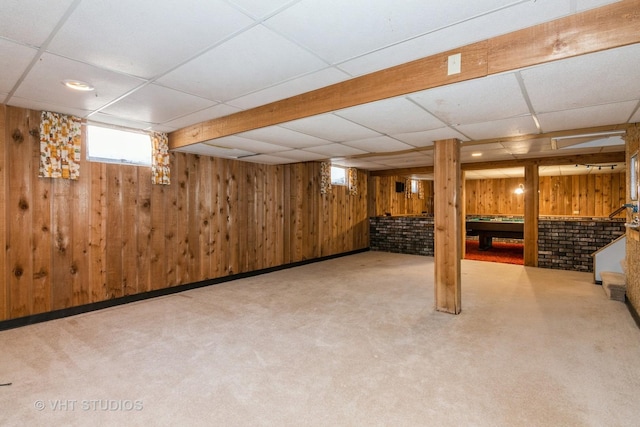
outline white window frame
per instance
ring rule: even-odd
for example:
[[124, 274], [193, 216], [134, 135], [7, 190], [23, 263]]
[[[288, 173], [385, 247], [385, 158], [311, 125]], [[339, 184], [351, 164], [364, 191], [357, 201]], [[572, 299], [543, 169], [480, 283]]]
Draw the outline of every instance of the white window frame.
[[[337, 166], [331, 165], [331, 183], [332, 185], [341, 186], [347, 186], [348, 184], [348, 177], [347, 168], [341, 166]], [[334, 171], [338, 171], [338, 170], [342, 171], [340, 176], [339, 178], [334, 175]], [[342, 176], [343, 174], [343, 180], [341, 180]]]
[[150, 135], [146, 132], [142, 131], [111, 126], [94, 123], [88, 123], [86, 128], [87, 134], [86, 140], [87, 144], [86, 156], [88, 161], [95, 162], [122, 164], [140, 166], [151, 166], [152, 158], [152, 148]]

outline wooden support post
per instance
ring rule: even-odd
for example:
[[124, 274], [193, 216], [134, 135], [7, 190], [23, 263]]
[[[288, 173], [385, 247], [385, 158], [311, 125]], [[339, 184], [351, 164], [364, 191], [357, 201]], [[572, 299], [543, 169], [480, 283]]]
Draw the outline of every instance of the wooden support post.
[[537, 164], [525, 165], [525, 196], [524, 235], [524, 265], [538, 267], [538, 226], [539, 204], [539, 169]]
[[461, 215], [460, 184], [461, 180], [460, 159], [460, 145], [457, 139], [435, 141], [434, 150], [434, 194], [434, 232], [435, 246], [434, 250], [435, 264], [435, 281], [434, 285], [436, 310], [454, 314], [461, 313], [461, 270], [460, 266], [461, 246]]
[[460, 259], [464, 259], [466, 254], [466, 184], [465, 171], [461, 171], [460, 188], [460, 231], [461, 244], [460, 253]]

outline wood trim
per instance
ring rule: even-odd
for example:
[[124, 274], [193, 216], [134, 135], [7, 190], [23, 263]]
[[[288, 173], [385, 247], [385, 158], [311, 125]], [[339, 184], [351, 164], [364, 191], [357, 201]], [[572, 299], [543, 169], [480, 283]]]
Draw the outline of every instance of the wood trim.
[[[619, 47], [640, 42], [640, 0], [625, 0], [483, 41], [369, 74], [323, 88], [223, 117], [210, 120], [169, 133], [169, 146], [173, 149], [213, 139], [362, 104], [529, 66]], [[447, 64], [448, 56], [455, 53], [462, 53], [462, 73], [447, 77]]]
[[459, 159], [460, 155], [460, 145], [457, 139], [435, 141], [434, 163], [436, 164], [434, 185], [440, 190], [435, 192], [434, 199], [434, 276], [435, 306], [436, 310], [453, 314], [458, 314], [461, 310], [461, 210], [460, 189], [461, 175]]
[[9, 132], [6, 126], [7, 108], [4, 104], [0, 104], [0, 267], [0, 320], [7, 318], [7, 273], [6, 268], [7, 228], [6, 213], [7, 185], [8, 181], [7, 170], [7, 144]]

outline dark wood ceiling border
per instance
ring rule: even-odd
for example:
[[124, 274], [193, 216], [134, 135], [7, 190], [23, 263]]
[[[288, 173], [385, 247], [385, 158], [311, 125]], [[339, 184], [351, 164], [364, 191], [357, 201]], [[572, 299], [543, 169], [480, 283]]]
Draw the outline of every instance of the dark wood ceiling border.
[[[213, 139], [358, 105], [494, 74], [576, 56], [619, 47], [640, 42], [640, 0], [623, 0], [619, 2], [552, 21], [407, 63], [355, 78], [316, 90], [223, 117], [206, 121], [169, 133], [169, 146], [173, 149]], [[447, 76], [449, 55], [461, 53], [461, 74]]]

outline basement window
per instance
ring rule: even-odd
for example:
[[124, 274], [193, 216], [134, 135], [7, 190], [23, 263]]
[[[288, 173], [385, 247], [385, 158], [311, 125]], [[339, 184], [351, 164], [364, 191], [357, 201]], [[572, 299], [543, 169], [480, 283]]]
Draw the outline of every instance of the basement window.
[[150, 135], [139, 131], [119, 129], [95, 125], [87, 125], [87, 157], [89, 161], [111, 163], [147, 166], [151, 166], [152, 149]]
[[344, 186], [347, 185], [347, 179], [346, 168], [342, 167], [335, 166], [331, 166], [331, 184], [334, 185], [340, 185]]
[[418, 194], [419, 192], [419, 181], [414, 179], [412, 179], [411, 182], [411, 193], [414, 194]]

